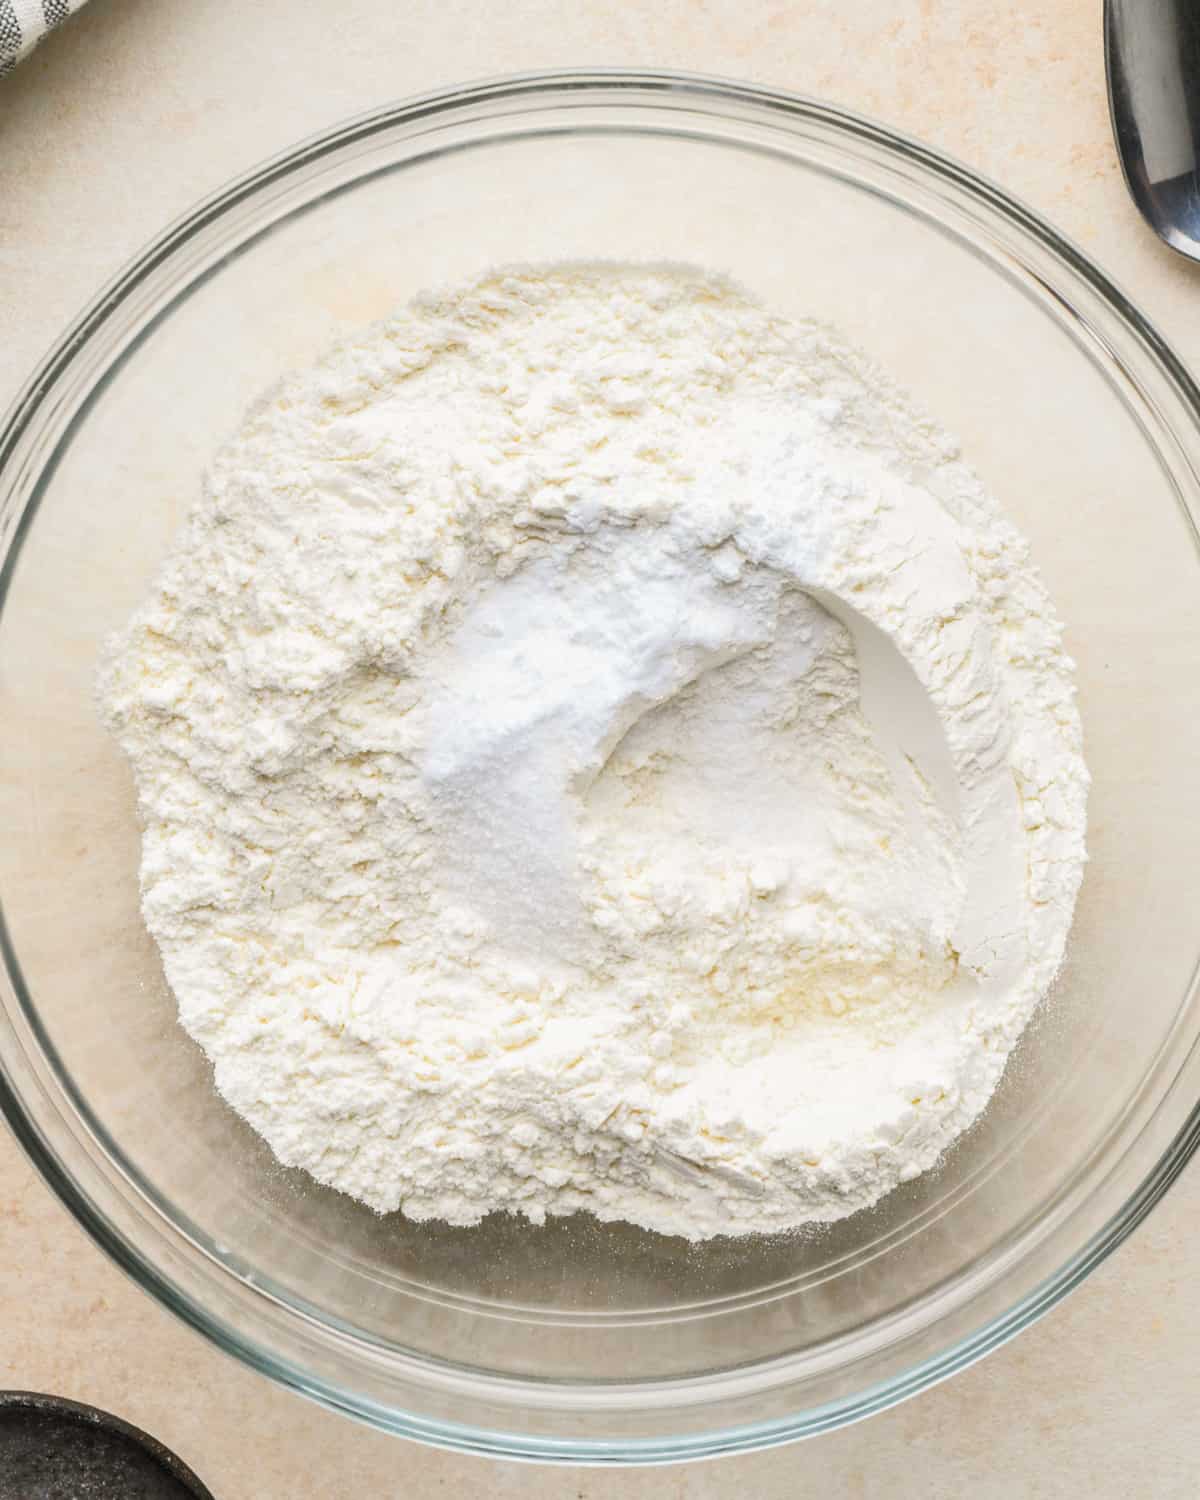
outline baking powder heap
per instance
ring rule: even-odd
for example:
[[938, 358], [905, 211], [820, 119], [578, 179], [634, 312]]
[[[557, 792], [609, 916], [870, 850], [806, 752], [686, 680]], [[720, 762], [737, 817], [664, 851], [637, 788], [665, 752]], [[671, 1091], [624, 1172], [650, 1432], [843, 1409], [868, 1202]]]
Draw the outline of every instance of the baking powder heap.
[[423, 297], [267, 395], [219, 457], [177, 547], [102, 668], [104, 711], [133, 765], [143, 826], [142, 905], [186, 1027], [212, 1058], [217, 1088], [287, 1162], [381, 1210], [469, 1225], [492, 1211], [595, 1214], [689, 1237], [771, 1230], [844, 1216], [928, 1168], [985, 1107], [1016, 1039], [1059, 968], [1083, 867], [1086, 781], [1071, 670], [1054, 610], [1018, 536], [940, 433], [867, 362], [824, 330], [778, 319], [725, 280], [689, 268], [594, 265], [501, 269], [451, 292]]

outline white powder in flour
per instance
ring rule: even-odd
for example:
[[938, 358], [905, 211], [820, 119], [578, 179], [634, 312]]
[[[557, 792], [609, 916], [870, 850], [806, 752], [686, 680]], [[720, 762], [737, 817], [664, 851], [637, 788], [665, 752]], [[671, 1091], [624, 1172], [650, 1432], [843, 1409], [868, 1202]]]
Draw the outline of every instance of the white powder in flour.
[[684, 268], [569, 265], [496, 271], [457, 291], [423, 298], [269, 394], [226, 449], [150, 597], [118, 639], [101, 675], [107, 717], [133, 763], [143, 821], [143, 907], [186, 1027], [213, 1059], [217, 1088], [287, 1162], [377, 1208], [469, 1225], [491, 1210], [593, 1214], [697, 1238], [843, 1217], [928, 1167], [986, 1105], [1015, 1041], [1060, 964], [1083, 864], [1086, 782], [1071, 674], [1054, 611], [1018, 537], [943, 436], [864, 361], [822, 330], [777, 319], [722, 279]]

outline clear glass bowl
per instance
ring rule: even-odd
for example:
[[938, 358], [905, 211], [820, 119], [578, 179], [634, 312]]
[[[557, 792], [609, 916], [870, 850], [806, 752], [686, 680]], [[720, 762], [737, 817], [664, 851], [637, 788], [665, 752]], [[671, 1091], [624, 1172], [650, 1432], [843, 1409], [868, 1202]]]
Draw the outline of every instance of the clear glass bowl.
[[[0, 900], [3, 910], [0, 1042], [4, 1111], [49, 1182], [93, 1237], [151, 1293], [225, 1349], [291, 1387], [386, 1428], [452, 1447], [551, 1459], [641, 1463], [748, 1449], [827, 1429], [884, 1407], [964, 1366], [1038, 1316], [1117, 1244], [1160, 1196], [1196, 1146], [1200, 706], [1196, 388], [1158, 336], [1093, 266], [1033, 215], [958, 165], [851, 115], [790, 96], [671, 74], [518, 77], [376, 112], [300, 146], [202, 203], [108, 287], [44, 361], [0, 433]], [[537, 1228], [501, 1217], [469, 1231], [378, 1216], [277, 1163], [212, 1090], [207, 1062], [181, 1030], [137, 908], [137, 833], [129, 773], [93, 712], [93, 670], [102, 640], [134, 607], [195, 493], [207, 460], [253, 395], [337, 336], [423, 288], [501, 261], [597, 256], [687, 260], [726, 270], [785, 313], [822, 315], [868, 349], [960, 437], [967, 455], [1028, 537], [1070, 630], [1092, 769], [1091, 854], [1067, 968], [984, 1117], [938, 1169], [842, 1223], [788, 1236], [696, 1244], [575, 1217]]]

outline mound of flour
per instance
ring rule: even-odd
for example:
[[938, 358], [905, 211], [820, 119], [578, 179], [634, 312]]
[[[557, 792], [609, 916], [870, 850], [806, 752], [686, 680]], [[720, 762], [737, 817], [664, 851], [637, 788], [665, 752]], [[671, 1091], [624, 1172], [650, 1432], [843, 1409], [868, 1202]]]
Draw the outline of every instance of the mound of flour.
[[987, 1104], [1012, 1046], [1059, 968], [1083, 864], [1086, 783], [1070, 661], [1027, 550], [940, 432], [915, 415], [885, 379], [825, 331], [777, 319], [724, 280], [688, 268], [567, 265], [495, 271], [456, 291], [422, 298], [269, 393], [220, 456], [177, 547], [101, 670], [104, 711], [133, 765], [143, 826], [142, 902], [185, 1026], [212, 1058], [217, 1088], [287, 1162], [381, 1210], [470, 1225], [492, 1210], [593, 1214], [697, 1238], [843, 1217], [928, 1167]]

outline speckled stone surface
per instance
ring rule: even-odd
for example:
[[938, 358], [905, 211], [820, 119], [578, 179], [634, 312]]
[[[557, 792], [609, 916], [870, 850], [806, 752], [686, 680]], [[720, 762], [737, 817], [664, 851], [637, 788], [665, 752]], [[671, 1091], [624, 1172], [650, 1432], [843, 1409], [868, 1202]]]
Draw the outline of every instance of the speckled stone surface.
[[[339, 0], [337, 7], [293, 0], [91, 0], [0, 87], [0, 405], [91, 293], [171, 218], [257, 160], [344, 116], [396, 97], [500, 72], [564, 65], [667, 65], [743, 78], [824, 96], [927, 139], [1020, 194], [1074, 238], [1128, 289], [1194, 367], [1200, 367], [1200, 270], [1170, 256], [1139, 223], [1126, 198], [1113, 151], [1104, 96], [1100, 0], [1015, 8], [1008, 0], [411, 0]], [[802, 1500], [806, 1495], [876, 1500], [1195, 1500], [1200, 1462], [1196, 1349], [1200, 1326], [1200, 1279], [1191, 1272], [1200, 1208], [1200, 1171], [1193, 1167], [1131, 1241], [1044, 1321], [968, 1372], [866, 1423], [799, 1446], [707, 1465], [638, 1472], [542, 1470], [423, 1450], [316, 1409], [215, 1352], [129, 1284], [77, 1230], [7, 1137], [0, 1134], [0, 1385], [57, 1391], [110, 1409], [154, 1433], [197, 1469], [218, 1500], [412, 1496], [499, 1500]]]

